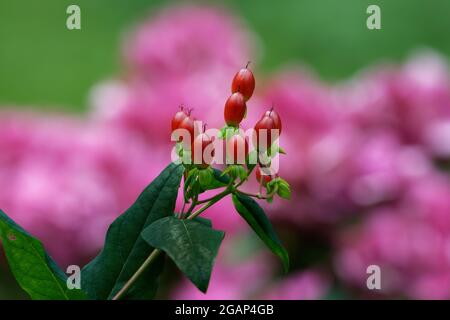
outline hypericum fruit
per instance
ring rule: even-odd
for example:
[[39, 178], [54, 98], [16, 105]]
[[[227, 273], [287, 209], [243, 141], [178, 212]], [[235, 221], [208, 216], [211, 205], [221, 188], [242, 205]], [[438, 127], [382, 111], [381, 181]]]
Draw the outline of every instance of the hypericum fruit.
[[258, 150], [264, 150], [269, 149], [273, 142], [272, 137], [272, 129], [276, 129], [274, 120], [271, 116], [264, 115], [256, 124], [254, 128], [254, 142]]
[[229, 138], [226, 145], [226, 151], [228, 163], [235, 164], [244, 164], [249, 151], [248, 143], [246, 138], [239, 134], [236, 134]]
[[190, 144], [194, 141], [195, 135], [195, 121], [191, 116], [187, 116], [181, 121], [177, 129], [184, 129], [188, 131], [189, 135], [189, 141], [183, 141], [187, 143], [189, 142]]
[[252, 95], [255, 88], [255, 79], [252, 72], [248, 69], [248, 63], [246, 67], [238, 71], [235, 75], [232, 82], [232, 93], [239, 92], [244, 96], [245, 100], [245, 101], [249, 100]]
[[244, 97], [241, 93], [237, 92], [231, 95], [227, 100], [225, 104], [224, 113], [224, 119], [228, 126], [238, 127], [240, 123], [244, 117], [246, 112], [246, 106]]
[[263, 117], [266, 116], [267, 116], [273, 119], [274, 124], [274, 128], [279, 130], [279, 134], [281, 134], [282, 126], [281, 119], [279, 115], [274, 109], [272, 106], [271, 110], [266, 111], [266, 112]]
[[172, 131], [173, 131], [179, 128], [180, 125], [183, 120], [190, 115], [190, 111], [186, 112], [183, 106], [180, 106], [180, 110], [176, 113], [172, 119], [171, 124]]
[[265, 186], [271, 181], [278, 176], [275, 174], [270, 174], [270, 168], [262, 168], [259, 166], [257, 166], [256, 169], [256, 178], [259, 183], [262, 183], [263, 186]]
[[215, 153], [213, 145], [213, 140], [205, 133], [200, 133], [194, 140], [191, 148], [192, 162], [197, 165], [201, 168], [207, 168], [211, 163], [213, 159]]

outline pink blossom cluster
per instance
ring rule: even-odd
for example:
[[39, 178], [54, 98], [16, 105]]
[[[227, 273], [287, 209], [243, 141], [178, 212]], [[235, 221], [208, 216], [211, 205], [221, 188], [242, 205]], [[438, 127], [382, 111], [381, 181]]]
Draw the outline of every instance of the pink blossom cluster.
[[[149, 181], [163, 166], [162, 160], [152, 153], [138, 141], [129, 138], [123, 134], [76, 119], [60, 116], [40, 116], [29, 113], [0, 112], [0, 189], [0, 207], [26, 229], [42, 240], [49, 251], [62, 265], [79, 264], [96, 252], [103, 242], [107, 228], [114, 218], [128, 207]], [[158, 161], [152, 166], [148, 166], [148, 161], [153, 158]]]
[[[369, 294], [366, 284], [368, 265], [379, 265], [382, 271], [382, 294], [391, 297], [430, 298], [450, 298], [450, 178], [443, 168], [450, 159], [450, 75], [446, 62], [434, 53], [423, 52], [414, 56], [403, 65], [385, 65], [367, 70], [348, 81], [333, 85], [324, 84], [302, 69], [290, 67], [256, 84], [255, 97], [248, 103], [249, 116], [242, 124], [248, 128], [273, 104], [283, 119], [283, 136], [279, 142], [288, 154], [282, 158], [280, 175], [290, 182], [293, 192], [292, 201], [276, 200], [265, 208], [277, 227], [289, 225], [288, 248], [293, 259], [302, 255], [295, 243], [304, 231], [326, 239], [332, 249], [330, 259], [308, 267], [297, 268], [285, 277], [277, 277], [278, 267], [268, 255], [253, 257], [238, 266], [230, 262], [227, 248], [221, 251], [207, 295], [200, 294], [187, 280], [173, 289], [173, 298], [214, 298], [316, 299], [325, 297], [334, 282], [361, 295]], [[243, 23], [224, 11], [208, 7], [181, 6], [167, 8], [129, 33], [124, 42], [125, 76], [99, 83], [91, 93], [91, 108], [87, 120], [65, 116], [41, 116], [10, 111], [0, 113], [0, 207], [44, 242], [52, 255], [65, 265], [84, 261], [101, 247], [107, 225], [133, 202], [139, 193], [171, 159], [170, 120], [180, 104], [193, 109], [193, 117], [208, 119], [208, 127], [223, 127], [223, 106], [230, 93], [229, 83], [236, 71], [255, 57], [256, 37], [247, 31]], [[246, 231], [244, 222], [234, 211], [229, 199], [207, 211], [215, 227], [227, 231], [227, 242]], [[257, 75], [257, 63], [252, 62]]]
[[374, 294], [366, 288], [367, 266], [379, 265], [382, 273], [382, 289], [377, 293], [382, 296], [418, 298], [450, 298], [449, 232], [450, 214], [450, 177], [445, 167], [449, 160], [450, 118], [450, 74], [445, 60], [432, 52], [419, 52], [402, 66], [380, 66], [357, 75], [349, 81], [330, 88], [302, 74], [283, 73], [276, 79], [267, 94], [266, 101], [276, 101], [288, 112], [285, 143], [292, 167], [281, 167], [281, 175], [289, 176], [294, 189], [294, 206], [299, 208], [294, 214], [291, 209], [293, 204], [281, 202], [275, 211], [271, 209], [272, 217], [297, 224], [299, 231], [310, 228], [327, 232], [333, 251], [335, 273], [340, 281], [364, 296]]

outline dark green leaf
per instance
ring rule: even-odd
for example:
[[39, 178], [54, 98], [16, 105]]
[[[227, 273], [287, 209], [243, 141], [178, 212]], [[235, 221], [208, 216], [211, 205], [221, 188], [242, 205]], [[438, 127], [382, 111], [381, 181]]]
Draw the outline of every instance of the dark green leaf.
[[211, 220], [206, 218], [201, 217], [197, 217], [193, 219], [193, 220], [198, 222], [208, 227], [212, 228], [212, 224]]
[[218, 250], [225, 233], [213, 229], [200, 222], [193, 220], [180, 220], [173, 216], [158, 220], [152, 224], [143, 231], [142, 236], [151, 246], [161, 249], [168, 254], [182, 272], [203, 292], [207, 291], [211, 273]]
[[220, 170], [213, 168], [213, 173], [217, 184], [217, 188], [222, 187], [224, 187], [228, 185], [230, 181], [230, 177], [227, 175], [222, 173]]
[[[153, 249], [140, 236], [142, 231], [156, 220], [173, 215], [178, 190], [183, 172], [183, 166], [172, 163], [143, 191], [134, 204], [111, 224], [107, 233], [104, 247], [96, 258], [83, 268], [82, 275], [82, 286], [92, 299], [105, 299], [112, 298], [123, 286], [143, 263]], [[146, 299], [154, 297], [157, 287], [157, 279], [163, 267], [163, 256], [160, 256], [140, 277], [132, 288], [128, 292], [124, 298], [131, 299]]]
[[263, 209], [251, 198], [245, 195], [237, 194], [233, 194], [232, 198], [236, 209], [240, 215], [241, 215], [260, 238], [269, 248], [274, 253], [281, 259], [285, 272], [287, 272], [289, 268], [289, 257], [287, 252], [281, 243]]
[[74, 289], [70, 290], [67, 286], [67, 276], [56, 264], [46, 252], [41, 242], [29, 234], [12, 220], [0, 209], [0, 235], [5, 253], [12, 272], [21, 287], [29, 294], [32, 299], [59, 300], [75, 300], [86, 299], [86, 295], [80, 289]]

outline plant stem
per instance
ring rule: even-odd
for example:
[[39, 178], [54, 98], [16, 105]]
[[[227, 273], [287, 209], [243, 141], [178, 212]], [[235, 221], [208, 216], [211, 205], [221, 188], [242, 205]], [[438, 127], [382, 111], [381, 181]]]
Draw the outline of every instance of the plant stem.
[[197, 204], [201, 204], [206, 203], [212, 201], [217, 197], [224, 193], [228, 192], [229, 190], [227, 189], [223, 191], [222, 192], [215, 195], [209, 198], [202, 200], [197, 201]]
[[226, 196], [231, 193], [231, 190], [227, 189], [224, 192], [220, 193], [217, 195], [211, 200], [209, 202], [203, 206], [198, 210], [194, 212], [186, 218], [189, 219], [193, 219], [199, 215], [214, 204], [219, 201]]
[[249, 193], [244, 191], [238, 190], [236, 190], [238, 193], [252, 197], [260, 199], [264, 199], [268, 198], [264, 196], [260, 193], [254, 194], [256, 193]]
[[189, 208], [186, 213], [181, 216], [181, 219], [186, 219], [187, 215], [188, 217], [189, 215], [198, 204], [198, 195], [196, 196], [192, 200], [191, 206]]
[[128, 281], [125, 284], [120, 290], [112, 299], [113, 300], [119, 300], [125, 293], [134, 283], [140, 276], [151, 263], [158, 257], [161, 252], [162, 251], [158, 249], [154, 249], [144, 262]]
[[[198, 196], [193, 200], [191, 205], [189, 209], [185, 214], [189, 216], [183, 219], [193, 219], [198, 216], [210, 207], [219, 201], [223, 198], [237, 190], [236, 188], [243, 184], [247, 179], [246, 179], [234, 186], [230, 183], [226, 189], [211, 198], [200, 201], [198, 201]], [[147, 258], [144, 262], [134, 274], [117, 293], [111, 300], [119, 300], [126, 293], [142, 274], [149, 265], [160, 255], [161, 251], [160, 249], [154, 249]], [[206, 202], [207, 200], [207, 203], [195, 212], [192, 212], [196, 205]], [[248, 174], [250, 174], [252, 170], [249, 170]]]

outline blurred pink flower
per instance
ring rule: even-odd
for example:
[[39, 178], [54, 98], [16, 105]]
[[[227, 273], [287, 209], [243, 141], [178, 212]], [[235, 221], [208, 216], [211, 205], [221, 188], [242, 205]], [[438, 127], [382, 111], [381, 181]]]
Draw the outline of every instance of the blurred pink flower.
[[405, 295], [411, 298], [424, 299], [448, 299], [450, 295], [450, 257], [449, 253], [450, 235], [450, 215], [450, 182], [445, 178], [439, 176], [427, 178], [415, 185], [407, 192], [403, 202], [396, 206], [382, 208], [373, 210], [365, 221], [351, 229], [342, 231], [335, 261], [338, 273], [345, 281], [364, 291], [367, 277], [366, 270], [369, 265], [378, 265], [381, 269], [381, 293], [391, 295]]
[[263, 299], [276, 300], [315, 300], [324, 298], [330, 288], [328, 276], [322, 272], [314, 270], [306, 270], [308, 271], [298, 272], [283, 279], [267, 290], [268, 292], [263, 295]]
[[[143, 23], [127, 37], [124, 46], [125, 59], [130, 68], [140, 76], [155, 84], [163, 81], [171, 81], [177, 78], [199, 74], [212, 74], [230, 71], [245, 66], [250, 56], [250, 50], [254, 47], [255, 41], [249, 34], [237, 18], [228, 14], [225, 10], [221, 10], [212, 7], [187, 5], [165, 8], [156, 16]], [[204, 81], [202, 85], [208, 85], [208, 81]]]
[[[223, 108], [226, 100], [231, 93], [231, 80], [237, 70], [245, 66], [250, 57], [256, 57], [251, 50], [255, 41], [236, 19], [222, 10], [206, 7], [181, 6], [167, 8], [156, 16], [139, 26], [126, 40], [124, 44], [125, 58], [132, 71], [125, 82], [114, 80], [99, 85], [92, 91], [93, 118], [137, 134], [153, 145], [168, 146], [170, 141], [170, 120], [180, 105], [194, 109], [192, 113], [194, 117], [207, 123], [209, 128], [220, 129], [223, 125]], [[250, 109], [258, 100], [254, 98], [249, 104]]]
[[225, 300], [244, 299], [250, 299], [258, 293], [258, 290], [264, 286], [271, 273], [271, 266], [264, 256], [253, 256], [249, 259], [245, 261], [239, 261], [239, 263], [233, 263], [229, 261], [223, 251], [227, 248], [222, 248], [212, 273], [210, 282], [207, 293], [203, 294], [188, 280], [184, 279], [173, 289], [171, 298], [179, 300], [187, 299], [190, 300], [199, 300], [203, 299], [216, 300], [221, 299]]
[[161, 159], [170, 158], [166, 155], [158, 155], [157, 149], [151, 152], [138, 142], [106, 129], [101, 129], [90, 124], [83, 124], [80, 120], [61, 117], [9, 114], [1, 113], [0, 118], [0, 144], [2, 151], [0, 158], [0, 205], [9, 215], [33, 234], [42, 239], [51, 254], [62, 264], [77, 263], [95, 253], [102, 244], [107, 227], [113, 219], [128, 207], [142, 190], [163, 167]]

